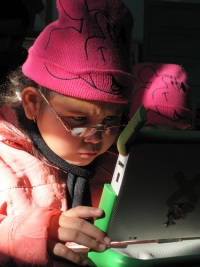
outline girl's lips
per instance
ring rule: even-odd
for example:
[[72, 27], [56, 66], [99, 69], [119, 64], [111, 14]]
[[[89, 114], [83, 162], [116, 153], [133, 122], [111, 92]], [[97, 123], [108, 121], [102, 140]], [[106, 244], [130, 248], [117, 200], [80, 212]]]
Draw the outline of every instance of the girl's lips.
[[86, 159], [90, 158], [93, 158], [97, 156], [97, 152], [90, 152], [86, 153], [79, 153], [79, 155], [83, 158], [88, 158]]

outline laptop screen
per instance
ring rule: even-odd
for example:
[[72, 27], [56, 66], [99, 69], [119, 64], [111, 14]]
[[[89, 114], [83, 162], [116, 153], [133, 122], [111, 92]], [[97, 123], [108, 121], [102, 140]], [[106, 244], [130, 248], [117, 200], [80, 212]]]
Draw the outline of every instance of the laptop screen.
[[[161, 240], [200, 237], [200, 228], [199, 226], [200, 218], [200, 142], [195, 142], [192, 137], [183, 142], [177, 135], [184, 133], [175, 130], [176, 138], [168, 137], [168, 131], [159, 139], [153, 135], [148, 139], [148, 131], [143, 131], [142, 136], [137, 138], [138, 141], [132, 143], [126, 166], [124, 166], [122, 182], [117, 200], [111, 218], [108, 233], [112, 240], [124, 241], [127, 240], [152, 240], [156, 239]], [[121, 163], [119, 159], [115, 168], [121, 172]], [[112, 179], [117, 179], [114, 175]]]

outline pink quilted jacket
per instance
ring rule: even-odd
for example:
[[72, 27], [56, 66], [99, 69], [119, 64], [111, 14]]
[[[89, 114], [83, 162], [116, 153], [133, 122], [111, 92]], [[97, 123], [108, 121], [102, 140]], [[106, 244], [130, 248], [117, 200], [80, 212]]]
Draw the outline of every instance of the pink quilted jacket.
[[[60, 176], [58, 180], [53, 173], [49, 174], [42, 163], [31, 154], [32, 146], [30, 141], [23, 133], [18, 130], [18, 123], [14, 111], [8, 107], [4, 107], [0, 112], [0, 266], [64, 266], [60, 264], [52, 261], [47, 252], [47, 229], [51, 216], [66, 210], [67, 206], [66, 199], [66, 181]], [[109, 155], [106, 161], [109, 169], [100, 164], [97, 177], [92, 179], [93, 205], [98, 205], [100, 194], [104, 183], [109, 182], [115, 163], [116, 158], [111, 158], [109, 163]]]

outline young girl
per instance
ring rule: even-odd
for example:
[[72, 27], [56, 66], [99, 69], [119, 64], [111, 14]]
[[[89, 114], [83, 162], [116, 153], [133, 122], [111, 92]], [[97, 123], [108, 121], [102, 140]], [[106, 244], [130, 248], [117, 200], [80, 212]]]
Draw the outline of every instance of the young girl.
[[105, 234], [87, 220], [103, 216], [103, 211], [91, 206], [89, 180], [93, 177], [95, 169], [95, 159], [106, 151], [113, 143], [120, 130], [121, 116], [128, 101], [133, 80], [130, 70], [130, 45], [132, 26], [132, 17], [130, 12], [120, 0], [87, 1], [83, 0], [70, 1], [66, 0], [57, 0], [57, 6], [59, 13], [59, 19], [45, 28], [29, 51], [29, 55], [21, 70], [12, 73], [10, 80], [10, 86], [7, 94], [1, 96], [0, 122], [0, 229], [0, 266], [71, 266], [70, 261], [79, 265], [87, 265], [86, 261], [67, 247], [67, 242], [76, 242], [97, 251], [104, 251], [109, 244], [110, 240]]

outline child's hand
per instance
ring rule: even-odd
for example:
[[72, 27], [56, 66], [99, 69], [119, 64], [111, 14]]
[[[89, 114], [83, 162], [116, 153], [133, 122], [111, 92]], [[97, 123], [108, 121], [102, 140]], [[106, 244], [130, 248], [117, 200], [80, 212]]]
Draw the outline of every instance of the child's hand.
[[78, 244], [83, 245], [97, 251], [104, 251], [107, 247], [109, 245], [110, 239], [104, 235], [106, 234], [100, 230], [92, 224], [85, 220], [83, 218], [94, 217], [99, 217], [103, 215], [103, 210], [91, 207], [79, 206], [80, 207], [73, 208], [65, 212], [60, 215], [56, 215], [51, 218], [49, 227], [48, 232], [48, 252], [53, 255], [70, 261], [81, 265], [85, 265], [88, 263], [81, 260], [80, 256], [66, 246], [65, 247], [66, 242], [74, 242]]

